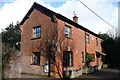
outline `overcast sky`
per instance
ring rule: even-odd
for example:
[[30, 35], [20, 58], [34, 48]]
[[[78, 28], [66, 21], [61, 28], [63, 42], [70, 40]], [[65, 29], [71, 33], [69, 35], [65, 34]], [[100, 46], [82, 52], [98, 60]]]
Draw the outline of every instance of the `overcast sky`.
[[[36, 2], [58, 13], [59, 13], [64, 16], [72, 20], [73, 14], [74, 10], [75, 11], [79, 19], [79, 24], [83, 26], [96, 33], [102, 32], [103, 33], [107, 32], [109, 30], [114, 30], [112, 31], [116, 30], [114, 29], [107, 24], [103, 21], [100, 19], [90, 11], [84, 6], [81, 4], [79, 0], [0, 0], [0, 31], [6, 27], [11, 23], [13, 22], [15, 25], [17, 20], [18, 21], [20, 22], [28, 11], [34, 2]], [[103, 18], [112, 25], [117, 28], [118, 28], [118, 1], [120, 0], [80, 0], [85, 4], [91, 9]]]

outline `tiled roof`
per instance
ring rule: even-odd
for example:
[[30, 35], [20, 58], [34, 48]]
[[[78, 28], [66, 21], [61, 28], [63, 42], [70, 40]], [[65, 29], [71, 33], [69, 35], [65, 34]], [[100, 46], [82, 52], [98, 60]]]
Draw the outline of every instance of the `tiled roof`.
[[33, 9], [37, 9], [39, 11], [52, 18], [53, 14], [54, 15], [59, 19], [72, 25], [87, 32], [97, 37], [101, 38], [101, 37], [88, 29], [80, 25], [69, 19], [58, 13], [54, 12], [53, 11], [48, 9], [49, 8], [44, 7], [41, 5], [35, 2], [34, 3], [32, 6], [23, 19], [20, 23], [20, 25], [24, 24], [25, 21], [27, 21], [25, 20], [29, 18], [29, 16], [33, 10]]

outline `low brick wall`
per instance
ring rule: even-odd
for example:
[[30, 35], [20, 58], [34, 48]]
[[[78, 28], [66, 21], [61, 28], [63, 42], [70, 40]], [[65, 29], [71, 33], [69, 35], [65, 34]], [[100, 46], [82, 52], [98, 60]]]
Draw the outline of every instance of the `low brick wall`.
[[81, 74], [82, 76], [82, 69], [78, 69], [80, 70], [73, 70], [70, 78], [75, 78], [80, 76]]
[[82, 76], [82, 69], [78, 69], [80, 70], [70, 70], [64, 71], [64, 75], [63, 73], [64, 77], [65, 78], [76, 78], [80, 76], [81, 74]]
[[103, 64], [103, 68], [108, 68], [108, 64]]
[[87, 73], [91, 73], [95, 71], [94, 67], [86, 67], [82, 69], [82, 73], [89, 74]]
[[20, 52], [13, 49], [11, 49], [8, 54], [8, 59], [6, 63], [4, 64], [3, 77], [6, 78], [21, 78], [21, 54], [19, 53]]

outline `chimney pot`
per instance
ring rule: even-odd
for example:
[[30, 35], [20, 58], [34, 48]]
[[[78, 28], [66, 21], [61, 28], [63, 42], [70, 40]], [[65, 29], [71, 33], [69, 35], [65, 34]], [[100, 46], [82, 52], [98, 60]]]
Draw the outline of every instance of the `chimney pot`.
[[78, 23], [78, 18], [75, 13], [75, 12], [74, 10], [74, 14], [73, 21], [77, 23]]

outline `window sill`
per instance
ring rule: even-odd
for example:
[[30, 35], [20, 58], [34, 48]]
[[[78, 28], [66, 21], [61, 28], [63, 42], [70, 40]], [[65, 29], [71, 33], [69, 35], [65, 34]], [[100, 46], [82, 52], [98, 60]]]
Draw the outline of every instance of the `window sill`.
[[38, 38], [33, 38], [30, 40], [34, 40], [42, 38], [40, 37]]
[[74, 66], [72, 66], [62, 66], [65, 68], [70, 68]]
[[81, 62], [84, 63], [85, 63], [85, 61]]
[[36, 64], [33, 63], [31, 64], [30, 65], [40, 66], [40, 64]]
[[72, 37], [65, 36], [65, 38], [72, 39]]
[[85, 44], [89, 44], [91, 43], [87, 43]]

